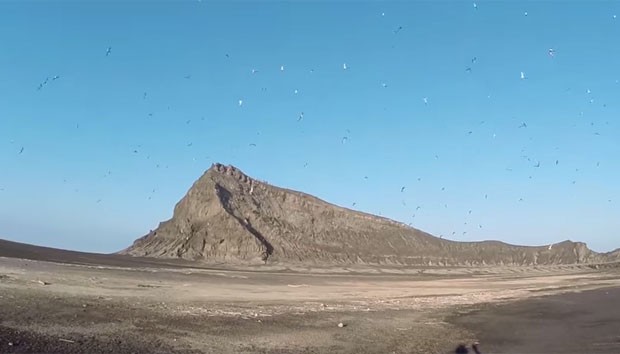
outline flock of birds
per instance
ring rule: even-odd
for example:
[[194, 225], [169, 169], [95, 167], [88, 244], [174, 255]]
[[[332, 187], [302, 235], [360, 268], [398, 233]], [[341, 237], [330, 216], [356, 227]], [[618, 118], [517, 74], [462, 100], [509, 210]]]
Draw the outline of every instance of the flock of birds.
[[[61, 78], [58, 74], [53, 76], [45, 78], [37, 87], [39, 91], [47, 87]], [[423, 209], [423, 205], [416, 205], [412, 210], [409, 225], [412, 225], [417, 215], [421, 213]], [[528, 161], [533, 168], [537, 169], [541, 168], [541, 161], [525, 155], [521, 156]], [[478, 58], [475, 56], [470, 59], [470, 65], [465, 68], [466, 73], [473, 74], [473, 67], [477, 64]], [[340, 140], [341, 144], [347, 144], [350, 138], [351, 132], [347, 130], [346, 135], [342, 136]], [[556, 57], [558, 53], [554, 48], [548, 48], [547, 53], [548, 57], [552, 59]], [[393, 35], [397, 35], [404, 30], [404, 26], [397, 26], [393, 31]], [[104, 52], [105, 57], [109, 57], [113, 55], [112, 48], [110, 45]], [[528, 124], [523, 121], [514, 128], [519, 129], [528, 129]], [[528, 77], [524, 71], [520, 71], [517, 76], [521, 80], [527, 80]], [[141, 152], [141, 144], [132, 148], [132, 154], [138, 154]], [[458, 234], [466, 235], [469, 231], [455, 231], [450, 232], [453, 237]], [[430, 104], [429, 97], [425, 96], [420, 99], [425, 106]], [[236, 105], [240, 108], [244, 108], [244, 98], [239, 98]], [[305, 116], [302, 110], [297, 117], [297, 122], [303, 122]], [[345, 61], [341, 65], [342, 71], [350, 70], [349, 66]], [[279, 72], [286, 72], [286, 65], [279, 65]], [[250, 71], [250, 75], [257, 75], [260, 71], [255, 68]], [[258, 144], [249, 141], [248, 146], [252, 148], [256, 148]], [[18, 151], [19, 156], [25, 152], [25, 147], [21, 146]], [[400, 193], [405, 193], [408, 186], [400, 186]], [[148, 198], [150, 200], [156, 192], [157, 188], [154, 188]], [[481, 229], [484, 227], [482, 223], [475, 223], [476, 228]], [[192, 79], [192, 75], [188, 74], [182, 77], [188, 80]], [[142, 100], [146, 100], [148, 96], [147, 92], [143, 92]], [[388, 88], [387, 82], [382, 82], [380, 87]], [[156, 164], [156, 168], [169, 168], [161, 164]], [[98, 204], [102, 202], [103, 198], [97, 198], [94, 202]], [[469, 209], [466, 214], [468, 216], [472, 215], [473, 210]], [[308, 167], [309, 163], [304, 161], [303, 168]], [[104, 178], [112, 174], [109, 170], [104, 176]], [[467, 221], [462, 225], [467, 227], [471, 223]], [[473, 3], [474, 10], [478, 10], [478, 5]], [[407, 207], [407, 203], [403, 199], [402, 203], [404, 207]], [[467, 130], [468, 135], [473, 134], [473, 130]], [[559, 166], [560, 162], [557, 158], [554, 163]], [[357, 206], [357, 202], [351, 202], [352, 207]], [[525, 199], [522, 197], [517, 200], [522, 203]], [[591, 96], [591, 91], [587, 89], [586, 94]], [[293, 94], [299, 94], [299, 90], [295, 89]], [[484, 194], [484, 200], [488, 199], [488, 194]], [[190, 141], [186, 147], [190, 147], [193, 145]], [[225, 54], [225, 58], [230, 58], [230, 54]], [[186, 120], [186, 124], [190, 124], [192, 120]], [[441, 187], [442, 192], [446, 190], [446, 187]], [[444, 208], [448, 208], [448, 204], [443, 204]], [[153, 117], [153, 113], [149, 113], [149, 117]], [[145, 157], [150, 160], [150, 154]], [[529, 16], [526, 11], [524, 16]], [[385, 17], [385, 12], [380, 14]], [[435, 159], [440, 158], [435, 154]], [[366, 181], [368, 176], [363, 176]], [[595, 135], [601, 135], [597, 131]], [[577, 183], [573, 179], [572, 184]], [[596, 167], [600, 165], [598, 161]], [[422, 179], [418, 177], [418, 182]], [[439, 236], [444, 237], [444, 233]], [[613, 201], [609, 198], [608, 202]], [[79, 122], [76, 127], [79, 128]]]

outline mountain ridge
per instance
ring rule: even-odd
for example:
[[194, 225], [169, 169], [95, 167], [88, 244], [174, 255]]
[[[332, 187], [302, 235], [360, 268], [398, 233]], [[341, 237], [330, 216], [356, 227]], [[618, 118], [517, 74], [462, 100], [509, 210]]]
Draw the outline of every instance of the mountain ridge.
[[498, 241], [460, 242], [440, 238], [397, 221], [335, 205], [309, 194], [275, 186], [250, 177], [234, 166], [215, 163], [192, 186], [187, 193], [175, 206], [172, 218], [159, 224], [157, 228], [140, 238], [119, 253], [144, 257], [177, 258], [209, 262], [254, 263], [359, 264], [435, 266], [531, 265], [603, 262], [608, 257], [588, 249], [586, 243], [565, 241], [545, 246], [518, 246]]

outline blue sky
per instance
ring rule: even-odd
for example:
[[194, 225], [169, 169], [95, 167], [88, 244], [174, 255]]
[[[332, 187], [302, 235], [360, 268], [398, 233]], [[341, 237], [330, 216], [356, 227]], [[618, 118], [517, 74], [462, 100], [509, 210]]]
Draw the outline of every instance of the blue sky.
[[353, 2], [243, 2], [205, 1], [178, 2], [79, 2], [5, 1], [0, 3], [0, 236], [17, 241], [96, 252], [118, 251], [171, 216], [174, 205], [212, 162], [232, 163], [254, 177], [281, 186], [308, 192], [333, 203], [392, 218], [455, 241], [495, 239], [518, 244], [541, 245], [568, 239], [585, 241], [598, 252], [620, 247], [620, 83], [620, 18], [619, 2], [476, 2]]

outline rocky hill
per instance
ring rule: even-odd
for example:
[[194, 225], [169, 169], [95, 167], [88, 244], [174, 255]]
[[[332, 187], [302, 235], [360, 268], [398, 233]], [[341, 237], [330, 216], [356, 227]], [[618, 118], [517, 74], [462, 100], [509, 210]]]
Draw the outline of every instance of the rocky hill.
[[250, 263], [300, 263], [325, 265], [334, 264], [365, 264], [439, 266], [568, 264], [606, 261], [607, 256], [590, 251], [584, 243], [567, 241], [539, 247], [516, 246], [496, 241], [474, 242], [457, 242], [438, 238], [424, 232], [392, 220], [335, 206], [308, 194], [276, 187], [249, 177], [235, 167], [215, 164], [198, 179], [174, 209], [173, 217], [148, 234], [136, 240], [132, 246], [119, 253], [137, 256], [190, 259], [211, 262]]
[[605, 254], [605, 257], [610, 261], [620, 261], [620, 249], [617, 249], [613, 251]]

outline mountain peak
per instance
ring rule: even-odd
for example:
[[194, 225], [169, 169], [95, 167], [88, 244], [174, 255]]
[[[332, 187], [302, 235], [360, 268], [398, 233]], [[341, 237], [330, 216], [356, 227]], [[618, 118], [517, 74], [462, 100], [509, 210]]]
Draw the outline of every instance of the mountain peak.
[[250, 177], [235, 166], [214, 163], [193, 185], [175, 207], [172, 219], [160, 223], [157, 229], [138, 239], [122, 253], [139, 256], [180, 258], [211, 262], [255, 263], [266, 262], [296, 263], [330, 265], [337, 264], [385, 264], [446, 266], [563, 264], [601, 261], [604, 257], [588, 249], [585, 244], [566, 241], [557, 244], [537, 247], [515, 246], [500, 242], [457, 242], [438, 238], [424, 232], [389, 219], [340, 207], [304, 193], [273, 186]]
[[206, 172], [216, 175], [221, 175], [233, 177], [245, 183], [250, 183], [253, 179], [244, 173], [238, 168], [232, 165], [226, 165], [219, 163], [214, 163]]

